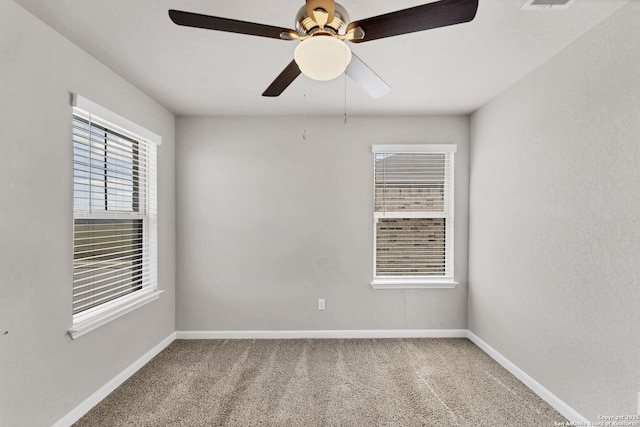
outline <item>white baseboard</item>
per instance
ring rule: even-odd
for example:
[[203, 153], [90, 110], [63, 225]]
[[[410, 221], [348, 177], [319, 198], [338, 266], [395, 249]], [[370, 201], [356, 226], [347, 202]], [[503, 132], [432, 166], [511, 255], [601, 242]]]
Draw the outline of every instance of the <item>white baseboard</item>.
[[103, 386], [86, 399], [79, 405], [54, 424], [53, 427], [67, 427], [71, 425], [79, 419], [136, 372], [176, 339], [176, 333], [174, 332], [117, 375]]
[[492, 358], [528, 387], [536, 394], [545, 401], [557, 411], [571, 422], [580, 425], [588, 425], [589, 421], [543, 386], [535, 380], [492, 347], [472, 332], [468, 331], [467, 337]]
[[436, 330], [320, 330], [278, 331], [190, 331], [176, 331], [176, 339], [314, 339], [331, 338], [335, 339], [339, 338], [346, 339], [352, 338], [356, 339], [361, 338], [467, 338], [467, 329], [440, 329]]

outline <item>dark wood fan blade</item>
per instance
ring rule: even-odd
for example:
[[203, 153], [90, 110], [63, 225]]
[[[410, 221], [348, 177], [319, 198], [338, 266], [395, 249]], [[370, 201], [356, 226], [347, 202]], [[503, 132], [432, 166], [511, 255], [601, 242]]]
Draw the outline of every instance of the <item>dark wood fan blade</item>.
[[199, 14], [175, 10], [169, 10], [169, 15], [172, 21], [177, 25], [207, 29], [250, 35], [272, 38], [290, 40], [290, 38], [286, 38], [281, 37], [281, 33], [297, 35], [294, 30], [261, 24]]
[[352, 80], [373, 98], [378, 98], [383, 96], [390, 92], [391, 88], [370, 68], [357, 56], [352, 51], [352, 58], [345, 72]]
[[269, 97], [276, 97], [280, 95], [301, 73], [301, 72], [295, 60], [292, 60], [286, 67], [263, 93], [262, 96]]
[[364, 30], [365, 36], [362, 40], [355, 39], [350, 41], [357, 43], [363, 42], [420, 31], [468, 22], [474, 19], [478, 6], [478, 0], [442, 0], [437, 2], [414, 7], [389, 13], [366, 19], [353, 22], [349, 25], [347, 31], [353, 28], [360, 27]]

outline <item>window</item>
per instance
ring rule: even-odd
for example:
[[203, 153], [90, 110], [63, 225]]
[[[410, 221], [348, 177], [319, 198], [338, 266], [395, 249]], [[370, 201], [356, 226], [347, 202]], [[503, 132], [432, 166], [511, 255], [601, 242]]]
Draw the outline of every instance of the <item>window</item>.
[[[156, 156], [156, 143], [131, 130], [141, 129], [134, 124], [83, 98], [75, 96], [72, 124], [73, 164], [73, 252], [73, 295], [72, 299], [73, 327], [69, 332], [74, 338], [157, 298], [157, 259]], [[143, 129], [155, 139], [160, 138]]]
[[454, 287], [453, 268], [453, 182], [455, 145], [373, 145], [374, 163], [374, 278], [371, 283], [374, 288], [405, 288]]

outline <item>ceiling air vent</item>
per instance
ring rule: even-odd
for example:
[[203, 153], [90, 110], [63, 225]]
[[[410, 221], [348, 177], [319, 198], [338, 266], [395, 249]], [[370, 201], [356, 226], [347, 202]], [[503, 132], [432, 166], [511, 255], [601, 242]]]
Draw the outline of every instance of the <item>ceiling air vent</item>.
[[560, 10], [567, 9], [576, 0], [527, 0], [525, 4], [520, 8], [523, 10]]

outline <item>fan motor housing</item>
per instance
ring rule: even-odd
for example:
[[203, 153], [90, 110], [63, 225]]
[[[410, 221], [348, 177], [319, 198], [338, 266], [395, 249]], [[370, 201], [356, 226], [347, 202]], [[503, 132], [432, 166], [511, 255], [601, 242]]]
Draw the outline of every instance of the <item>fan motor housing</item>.
[[[335, 2], [334, 20], [324, 25], [324, 32], [328, 32], [333, 34], [344, 35], [348, 24], [350, 20], [346, 10], [342, 6]], [[300, 36], [310, 36], [321, 30], [320, 28], [313, 18], [308, 15], [306, 6], [302, 6], [296, 17], [295, 26], [296, 30]]]

